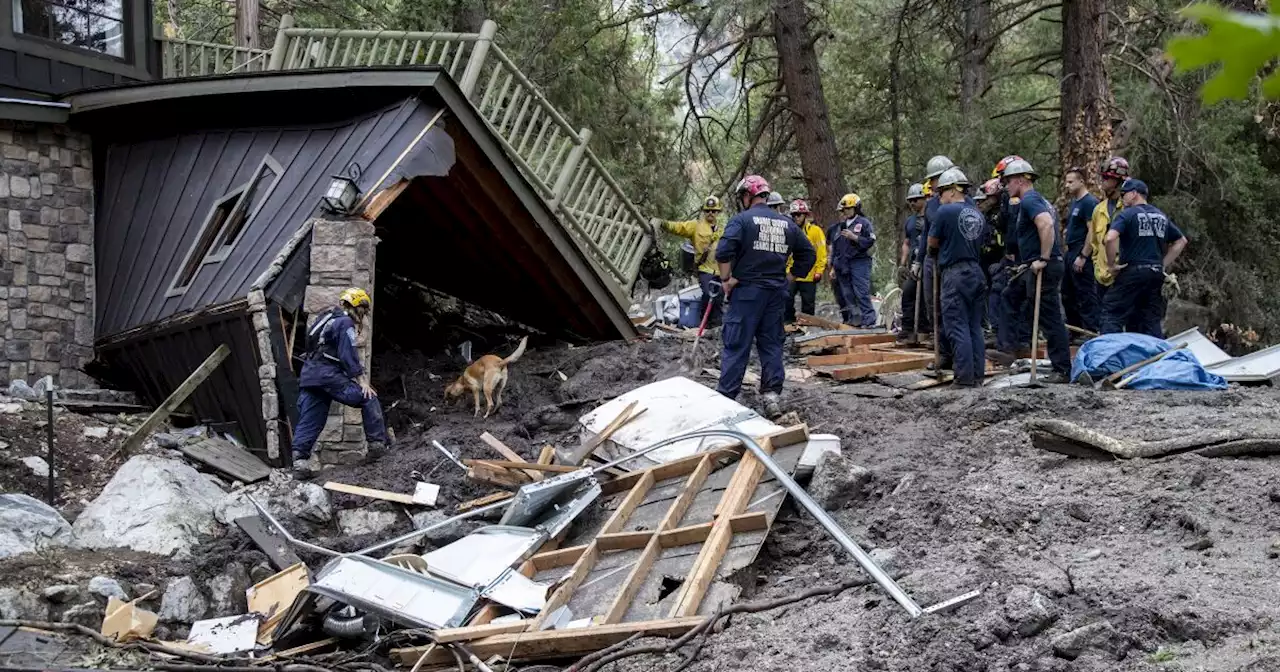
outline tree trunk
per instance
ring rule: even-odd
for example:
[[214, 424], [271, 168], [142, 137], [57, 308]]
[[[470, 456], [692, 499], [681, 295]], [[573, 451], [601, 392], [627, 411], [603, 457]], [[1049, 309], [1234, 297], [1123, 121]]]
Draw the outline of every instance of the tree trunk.
[[901, 152], [901, 122], [900, 105], [901, 87], [900, 80], [901, 76], [900, 67], [901, 53], [904, 47], [902, 34], [909, 3], [904, 3], [899, 11], [896, 23], [895, 38], [891, 50], [889, 64], [889, 99], [892, 134], [892, 157], [894, 178], [893, 187], [894, 209], [895, 217], [892, 236], [895, 264], [899, 257], [896, 251], [900, 249], [905, 232], [902, 226], [896, 225], [904, 220], [907, 214], [905, 200], [907, 186], [903, 166]]
[[845, 189], [845, 185], [823, 90], [815, 47], [815, 40], [810, 30], [810, 16], [804, 0], [773, 0], [776, 49], [779, 57], [781, 77], [794, 118], [795, 135], [801, 160], [801, 166], [815, 218], [821, 222], [831, 221], [836, 215], [836, 207]]
[[990, 18], [990, 0], [963, 0], [962, 12], [963, 24], [963, 39], [960, 47], [961, 101], [961, 112], [966, 120], [972, 122], [976, 111], [976, 102], [985, 90], [989, 81], [987, 67], [987, 29]]
[[243, 47], [260, 48], [259, 29], [260, 0], [236, 0], [235, 9], [234, 45]]
[[1059, 135], [1060, 165], [1063, 174], [1074, 166], [1084, 170], [1088, 185], [1092, 188], [1098, 185], [1100, 165], [1110, 154], [1112, 140], [1111, 97], [1109, 80], [1104, 61], [1104, 53], [1107, 37], [1105, 0], [1065, 0], [1063, 4], [1061, 111]]
[[484, 0], [453, 0], [451, 15], [451, 30], [455, 32], [470, 33], [478, 33], [483, 22], [487, 18]]

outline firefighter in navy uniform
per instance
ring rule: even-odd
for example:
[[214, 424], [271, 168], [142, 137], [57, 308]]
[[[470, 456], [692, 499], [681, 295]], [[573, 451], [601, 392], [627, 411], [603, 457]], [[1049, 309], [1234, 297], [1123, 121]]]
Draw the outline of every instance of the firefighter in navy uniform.
[[310, 478], [316, 470], [312, 462], [312, 449], [327, 421], [331, 404], [336, 401], [347, 406], [360, 408], [370, 456], [380, 456], [390, 444], [381, 405], [375, 391], [369, 384], [367, 371], [360, 361], [357, 348], [357, 336], [371, 308], [371, 299], [364, 289], [352, 288], [341, 292], [339, 306], [319, 315], [308, 330], [305, 359], [299, 378], [298, 421], [293, 434], [292, 450], [294, 474], [301, 478]]
[[937, 187], [941, 204], [928, 232], [928, 244], [930, 255], [935, 257], [941, 280], [941, 311], [942, 324], [952, 348], [956, 387], [978, 387], [983, 380], [985, 368], [985, 347], [982, 323], [987, 283], [980, 261], [981, 249], [987, 234], [986, 219], [974, 204], [967, 201], [965, 192], [970, 183], [958, 168], [950, 168], [940, 176]]
[[[907, 201], [911, 213], [904, 222], [904, 236], [899, 256], [902, 318], [900, 331], [897, 337], [899, 343], [916, 343], [916, 326], [915, 319], [917, 286], [919, 281], [910, 271], [912, 264], [916, 261], [915, 252], [918, 247], [918, 238], [923, 232], [924, 221], [923, 212], [925, 203], [924, 184], [916, 183], [909, 187]], [[925, 322], [925, 316], [921, 314], [921, 322]]]
[[[747, 175], [735, 190], [742, 211], [729, 220], [716, 250], [727, 306], [724, 322], [720, 377], [717, 391], [731, 399], [737, 398], [747, 368], [751, 345], [756, 344], [762, 370], [761, 389], [767, 415], [777, 415], [784, 378], [783, 353], [785, 305], [789, 298], [789, 279], [807, 276], [816, 262], [816, 252], [809, 240], [790, 217], [780, 215], [766, 204], [769, 194], [769, 184], [761, 176]], [[786, 271], [790, 257], [792, 265], [791, 274]]]

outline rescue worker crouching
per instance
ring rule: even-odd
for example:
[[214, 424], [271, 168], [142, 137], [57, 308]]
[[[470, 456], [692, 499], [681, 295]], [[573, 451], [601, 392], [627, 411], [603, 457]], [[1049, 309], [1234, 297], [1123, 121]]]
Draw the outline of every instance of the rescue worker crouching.
[[777, 415], [784, 379], [783, 350], [785, 305], [789, 296], [787, 264], [790, 258], [793, 273], [808, 276], [818, 257], [811, 243], [789, 217], [778, 214], [766, 205], [769, 192], [769, 184], [760, 176], [748, 175], [738, 184], [735, 193], [743, 210], [728, 221], [716, 251], [727, 304], [723, 333], [723, 346], [718, 392], [731, 399], [737, 398], [747, 368], [752, 342], [756, 344], [762, 370], [760, 387], [767, 415]]
[[978, 387], [985, 376], [985, 345], [983, 327], [986, 279], [981, 263], [982, 248], [987, 234], [986, 219], [977, 207], [967, 201], [965, 191], [970, 182], [959, 168], [951, 168], [940, 176], [937, 187], [941, 204], [928, 232], [929, 254], [935, 258], [941, 281], [941, 325], [951, 345], [956, 387]]
[[369, 313], [371, 300], [367, 292], [359, 288], [350, 288], [340, 294], [339, 305], [317, 317], [307, 332], [307, 350], [299, 378], [298, 421], [294, 431], [292, 445], [293, 469], [296, 476], [308, 479], [317, 470], [312, 460], [312, 450], [328, 419], [332, 401], [361, 409], [369, 456], [378, 457], [390, 444], [380, 401], [368, 381], [368, 370], [361, 364], [357, 348], [357, 335]]
[[[924, 219], [923, 215], [925, 203], [924, 184], [916, 183], [908, 188], [907, 201], [911, 213], [904, 222], [904, 236], [899, 256], [902, 317], [901, 328], [897, 338], [898, 343], [915, 343], [917, 326], [915, 320], [917, 288], [919, 281], [911, 269], [914, 263], [918, 261], [914, 256], [919, 245], [918, 237], [923, 234]], [[921, 322], [925, 322], [925, 316], [921, 314]]]
[[835, 262], [836, 278], [845, 299], [844, 323], [869, 329], [875, 327], [877, 320], [871, 297], [872, 262], [871, 249], [875, 245], [876, 237], [873, 222], [863, 214], [862, 201], [857, 194], [850, 193], [842, 196], [838, 207], [843, 220], [832, 227], [833, 234], [828, 236], [828, 257]]
[[694, 262], [702, 295], [697, 310], [699, 318], [706, 312], [707, 300], [712, 302], [710, 314], [708, 318], [708, 327], [718, 326], [722, 320], [723, 298], [718, 288], [713, 289], [711, 285], [719, 283], [716, 247], [724, 229], [720, 222], [720, 215], [723, 209], [719, 198], [713, 195], [705, 199], [701, 208], [701, 217], [695, 220], [679, 221], [660, 221], [656, 223], [669, 233], [689, 240], [692, 244], [695, 257]]
[[815, 315], [817, 285], [822, 279], [827, 264], [827, 248], [825, 232], [812, 218], [809, 206], [804, 200], [798, 199], [792, 202], [789, 208], [790, 216], [805, 235], [815, 249], [817, 259], [812, 268], [805, 276], [795, 277], [792, 273], [795, 258], [788, 260], [787, 273], [794, 278], [791, 282], [789, 296], [786, 306], [785, 323], [794, 323], [796, 318], [795, 299], [798, 293], [801, 299], [801, 312], [808, 315]]
[[1103, 310], [1103, 333], [1133, 332], [1164, 338], [1162, 326], [1166, 305], [1162, 292], [1166, 271], [1181, 254], [1187, 245], [1187, 239], [1165, 213], [1147, 202], [1149, 195], [1147, 184], [1131, 177], [1121, 187], [1125, 208], [1111, 223], [1106, 239], [1106, 254], [1108, 266], [1115, 278], [1112, 288], [1107, 294]]

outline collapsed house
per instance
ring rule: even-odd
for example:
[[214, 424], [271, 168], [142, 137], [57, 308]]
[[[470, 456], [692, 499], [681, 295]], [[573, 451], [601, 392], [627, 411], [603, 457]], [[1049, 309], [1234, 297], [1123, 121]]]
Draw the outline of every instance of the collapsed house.
[[[374, 297], [372, 327], [361, 334], [363, 354], [377, 364], [371, 333], [391, 342], [415, 336], [387, 287], [397, 282], [443, 292], [558, 337], [594, 339], [634, 336], [628, 297], [654, 232], [587, 146], [591, 132], [571, 127], [493, 43], [496, 26], [490, 21], [479, 34], [383, 32], [301, 30], [285, 20], [272, 50], [233, 49], [150, 37], [149, 3], [130, 3], [128, 19], [115, 19], [115, 37], [28, 35], [15, 26], [0, 38], [18, 67], [0, 73], [0, 83], [24, 96], [4, 103], [4, 182], [9, 230], [3, 276], [10, 311], [3, 349], [6, 378], [53, 374], [64, 387], [86, 381], [85, 368], [158, 404], [222, 343], [231, 354], [187, 399], [195, 417], [236, 438], [269, 464], [283, 464], [296, 409], [299, 332], [347, 286], [367, 287]], [[336, 409], [321, 439], [322, 459], [347, 462], [364, 454], [358, 413]]]

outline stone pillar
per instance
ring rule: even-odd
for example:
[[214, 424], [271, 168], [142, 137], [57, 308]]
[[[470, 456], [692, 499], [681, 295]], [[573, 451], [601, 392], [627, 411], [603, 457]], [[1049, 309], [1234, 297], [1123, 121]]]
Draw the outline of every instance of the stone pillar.
[[[373, 224], [361, 219], [346, 220], [315, 220], [312, 228], [310, 278], [304, 301], [304, 310], [310, 318], [336, 305], [341, 292], [350, 287], [361, 287], [373, 296], [376, 240]], [[367, 454], [360, 410], [335, 404], [316, 448], [322, 462], [346, 464], [362, 461]], [[371, 345], [373, 314], [372, 309], [357, 340], [361, 359], [367, 368], [371, 367]]]
[[57, 384], [67, 387], [86, 386], [92, 381], [81, 370], [93, 358], [94, 320], [93, 184], [92, 157], [88, 136], [61, 125], [0, 120], [0, 326], [0, 380], [31, 379], [52, 374]]

